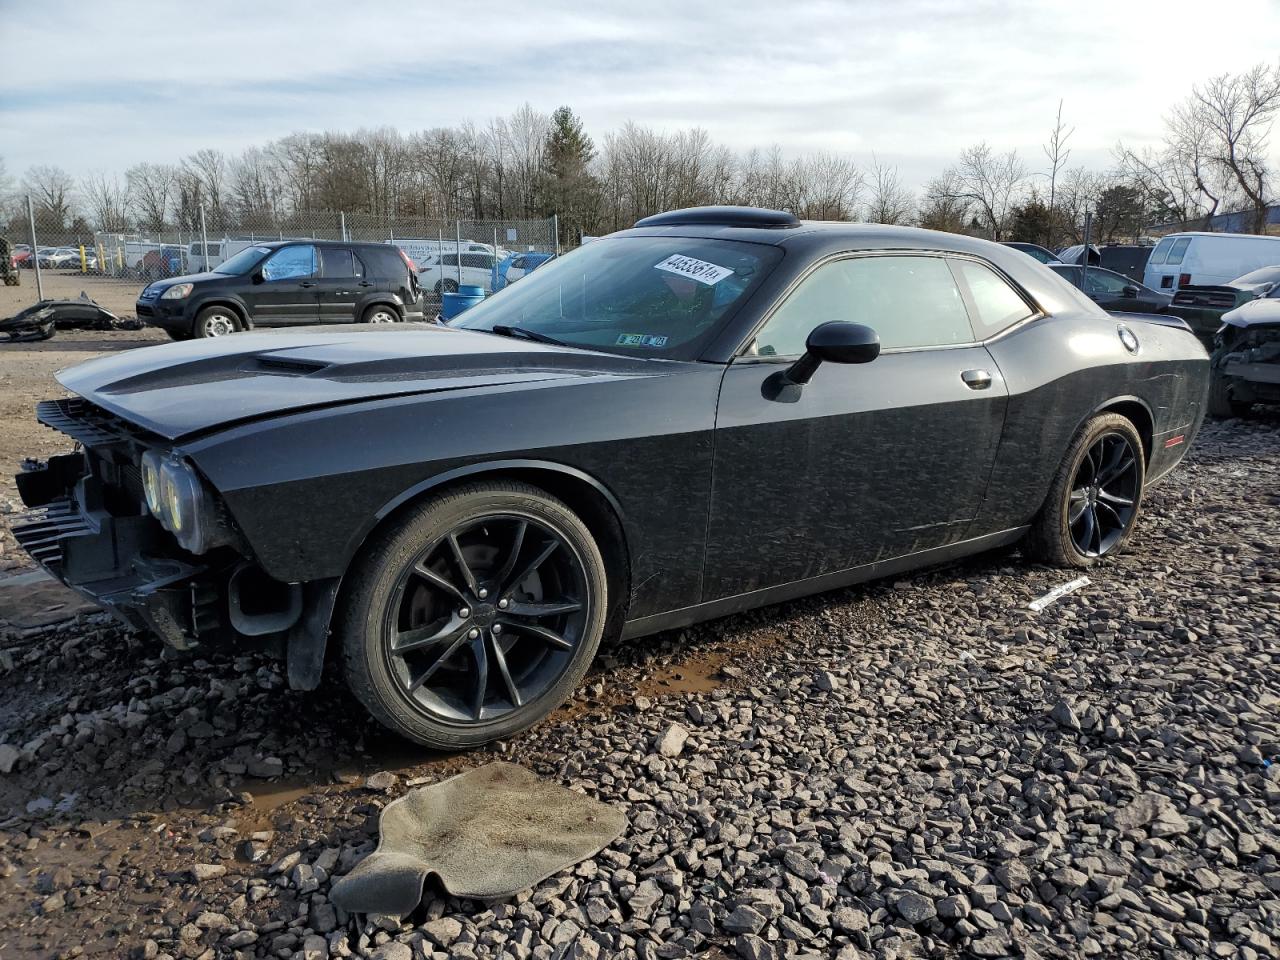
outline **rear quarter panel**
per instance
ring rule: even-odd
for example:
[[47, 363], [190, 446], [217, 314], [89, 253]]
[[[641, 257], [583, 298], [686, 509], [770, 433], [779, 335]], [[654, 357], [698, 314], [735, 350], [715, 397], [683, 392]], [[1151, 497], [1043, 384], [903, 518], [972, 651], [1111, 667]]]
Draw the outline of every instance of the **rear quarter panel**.
[[[1040, 508], [1073, 436], [1097, 411], [1123, 404], [1139, 404], [1152, 420], [1148, 448], [1148, 480], [1164, 475], [1184, 455], [1202, 422], [1208, 383], [1208, 356], [1190, 331], [1126, 316], [1123, 320], [1070, 312], [1036, 320], [987, 345], [1006, 381], [1010, 396], [1005, 426], [988, 493], [976, 529], [1001, 529], [1030, 523]], [[1137, 355], [1128, 353], [1117, 334], [1121, 324], [1131, 328], [1141, 344]], [[1183, 440], [1166, 449], [1165, 443], [1179, 435]]]

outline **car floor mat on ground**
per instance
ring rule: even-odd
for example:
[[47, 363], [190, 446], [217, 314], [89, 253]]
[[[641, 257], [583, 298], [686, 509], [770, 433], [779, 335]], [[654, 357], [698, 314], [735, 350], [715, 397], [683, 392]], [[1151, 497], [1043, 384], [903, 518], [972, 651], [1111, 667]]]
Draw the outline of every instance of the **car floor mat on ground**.
[[379, 847], [348, 874], [335, 882], [330, 895], [335, 904], [352, 913], [406, 915], [420, 904], [427, 878], [434, 873], [448, 893], [466, 899], [498, 899], [510, 897], [597, 853], [623, 833], [627, 818], [622, 811], [541, 778], [515, 764], [496, 762], [413, 791], [389, 804], [381, 813]]

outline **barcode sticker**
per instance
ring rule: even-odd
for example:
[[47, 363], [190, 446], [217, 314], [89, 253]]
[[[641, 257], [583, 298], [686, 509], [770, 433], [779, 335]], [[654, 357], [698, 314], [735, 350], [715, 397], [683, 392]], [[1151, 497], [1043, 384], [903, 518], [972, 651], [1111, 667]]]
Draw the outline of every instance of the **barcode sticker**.
[[656, 269], [676, 274], [709, 286], [717, 283], [733, 274], [734, 270], [694, 258], [676, 254], [655, 265]]

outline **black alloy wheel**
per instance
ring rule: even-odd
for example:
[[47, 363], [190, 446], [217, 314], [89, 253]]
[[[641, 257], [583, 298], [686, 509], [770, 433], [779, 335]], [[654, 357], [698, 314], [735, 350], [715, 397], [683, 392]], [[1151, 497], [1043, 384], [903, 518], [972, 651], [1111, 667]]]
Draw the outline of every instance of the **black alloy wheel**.
[[1122, 550], [1137, 524], [1145, 485], [1146, 467], [1145, 448], [1133, 422], [1121, 414], [1109, 412], [1094, 416], [1081, 428], [1069, 444], [1063, 460], [1051, 482], [1045, 501], [1030, 527], [1025, 546], [1029, 557], [1057, 566], [1086, 568]]
[[497, 514], [466, 521], [429, 544], [403, 573], [390, 606], [384, 641], [401, 694], [422, 711], [444, 722], [468, 724], [495, 719], [541, 697], [564, 674], [585, 631], [588, 615], [585, 570], [567, 541], [552, 527], [530, 516]]
[[335, 619], [335, 634], [341, 639], [348, 685], [374, 716], [386, 726], [419, 743], [441, 749], [467, 749], [526, 730], [569, 697], [588, 667], [603, 635], [608, 603], [607, 576], [600, 550], [588, 527], [565, 503], [535, 487], [509, 479], [465, 484], [413, 506], [375, 535], [353, 563]]
[[1098, 438], [1089, 448], [1078, 468], [1070, 491], [1068, 520], [1074, 545], [1083, 556], [1094, 558], [1106, 555], [1130, 528], [1137, 509], [1137, 499], [1141, 490], [1140, 459], [1127, 436], [1119, 433], [1107, 433]]

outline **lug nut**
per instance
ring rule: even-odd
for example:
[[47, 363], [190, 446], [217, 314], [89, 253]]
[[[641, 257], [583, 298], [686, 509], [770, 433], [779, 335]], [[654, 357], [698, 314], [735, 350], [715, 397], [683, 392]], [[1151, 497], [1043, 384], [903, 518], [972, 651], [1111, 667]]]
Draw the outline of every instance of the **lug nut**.
[[492, 631], [495, 635], [502, 633], [503, 628], [501, 624], [494, 624], [492, 627]]
[[488, 597], [488, 592], [486, 588], [479, 588], [477, 596], [482, 600]]
[[471, 639], [475, 639], [479, 637], [480, 630], [474, 628], [469, 631], [468, 636]]
[[458, 614], [459, 618], [465, 618], [469, 617], [471, 611], [466, 607], [459, 609]]
[[498, 601], [497, 608], [504, 610], [508, 608], [509, 604], [509, 600], [504, 598]]

